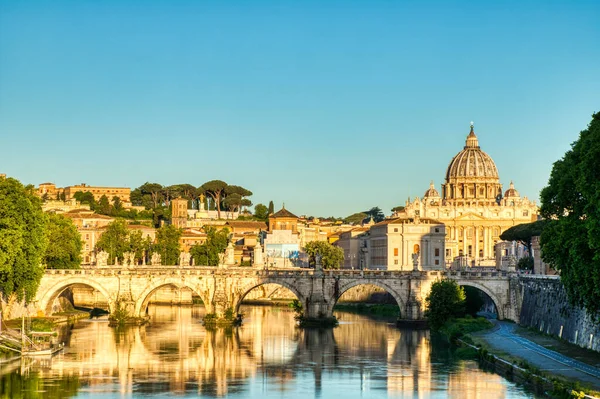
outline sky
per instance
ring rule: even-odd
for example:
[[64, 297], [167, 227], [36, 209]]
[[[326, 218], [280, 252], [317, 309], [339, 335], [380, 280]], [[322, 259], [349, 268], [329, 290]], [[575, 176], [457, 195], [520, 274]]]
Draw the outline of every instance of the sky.
[[439, 190], [451, 158], [462, 149], [472, 120], [482, 149], [495, 160], [505, 190], [512, 180], [522, 195], [537, 200], [555, 161], [561, 158], [600, 107], [600, 2], [594, 1], [209, 1], [61, 1], [0, 1], [0, 171], [31, 185], [50, 181], [62, 187], [84, 182], [91, 185], [137, 187], [147, 181], [165, 184], [189, 183], [197, 186], [215, 178], [253, 190], [253, 204], [273, 202], [299, 215], [343, 217], [378, 205], [388, 215], [392, 206], [403, 205], [408, 197], [422, 196], [432, 179]]

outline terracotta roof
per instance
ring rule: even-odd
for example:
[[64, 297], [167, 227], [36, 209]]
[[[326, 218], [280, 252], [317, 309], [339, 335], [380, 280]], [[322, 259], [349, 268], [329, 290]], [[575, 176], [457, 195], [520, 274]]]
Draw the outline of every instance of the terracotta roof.
[[298, 219], [298, 217], [287, 210], [288, 209], [283, 208], [277, 212], [273, 214], [269, 215], [269, 217], [276, 218], [293, 218]]
[[261, 229], [267, 229], [267, 226], [265, 222], [255, 221], [228, 221], [226, 224], [232, 227], [244, 228]]

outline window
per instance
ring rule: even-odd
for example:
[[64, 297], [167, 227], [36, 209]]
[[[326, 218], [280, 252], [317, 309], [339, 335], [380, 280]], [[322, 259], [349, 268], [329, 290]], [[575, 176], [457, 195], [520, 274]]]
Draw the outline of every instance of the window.
[[438, 233], [439, 233], [439, 228], [435, 228], [435, 232]]
[[451, 249], [446, 249], [446, 257], [451, 257], [452, 255]]
[[397, 265], [398, 265], [398, 260], [394, 260], [394, 264]]
[[528, 211], [523, 211], [523, 216], [526, 216], [524, 217], [528, 216]]
[[394, 228], [394, 232], [398, 232], [398, 228]]
[[413, 253], [415, 254], [419, 254], [420, 250], [420, 248], [418, 244], [415, 244], [413, 249]]
[[398, 251], [399, 253], [398, 249], [399, 248], [394, 248], [394, 256], [398, 256]]
[[440, 250], [439, 248], [435, 248], [435, 256], [438, 257], [440, 256]]
[[435, 265], [439, 265], [439, 259], [436, 259], [435, 261]]

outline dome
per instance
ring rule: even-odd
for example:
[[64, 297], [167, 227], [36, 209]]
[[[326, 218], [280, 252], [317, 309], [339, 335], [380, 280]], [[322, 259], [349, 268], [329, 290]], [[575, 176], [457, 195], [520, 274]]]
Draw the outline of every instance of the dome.
[[514, 185], [512, 181], [511, 181], [509, 189], [507, 190], [506, 191], [504, 195], [505, 198], [512, 197], [520, 197], [519, 193], [518, 192], [514, 187]]
[[440, 196], [438, 191], [435, 189], [433, 181], [431, 181], [429, 189], [426, 191], [423, 197], [425, 198], [434, 197], [438, 197]]
[[451, 161], [446, 172], [446, 182], [453, 178], [488, 178], [499, 179], [498, 171], [494, 162], [490, 156], [480, 149], [477, 137], [474, 132], [472, 124], [471, 129], [466, 141], [466, 144], [463, 150], [458, 153]]

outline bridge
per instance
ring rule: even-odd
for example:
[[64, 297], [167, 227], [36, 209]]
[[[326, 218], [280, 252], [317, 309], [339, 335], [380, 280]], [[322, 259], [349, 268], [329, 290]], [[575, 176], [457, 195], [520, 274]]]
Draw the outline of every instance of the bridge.
[[438, 279], [447, 278], [455, 280], [459, 285], [477, 288], [489, 296], [495, 305], [499, 319], [509, 319], [519, 322], [520, 300], [519, 278], [515, 273], [472, 271], [468, 272], [438, 271], [327, 270], [299, 269], [261, 269], [246, 267], [219, 267], [143, 266], [134, 268], [109, 266], [74, 270], [46, 270], [32, 304], [37, 314], [49, 316], [57, 309], [57, 300], [66, 289], [75, 286], [87, 286], [105, 298], [111, 313], [121, 306], [133, 317], [143, 317], [154, 293], [163, 287], [187, 288], [202, 299], [207, 312], [222, 315], [228, 308], [238, 312], [241, 302], [250, 291], [265, 284], [277, 284], [290, 290], [302, 304], [305, 318], [331, 318], [336, 301], [348, 290], [359, 285], [374, 285], [386, 291], [394, 297], [400, 309], [400, 318], [408, 320], [424, 320], [425, 298], [430, 290], [431, 284]]

